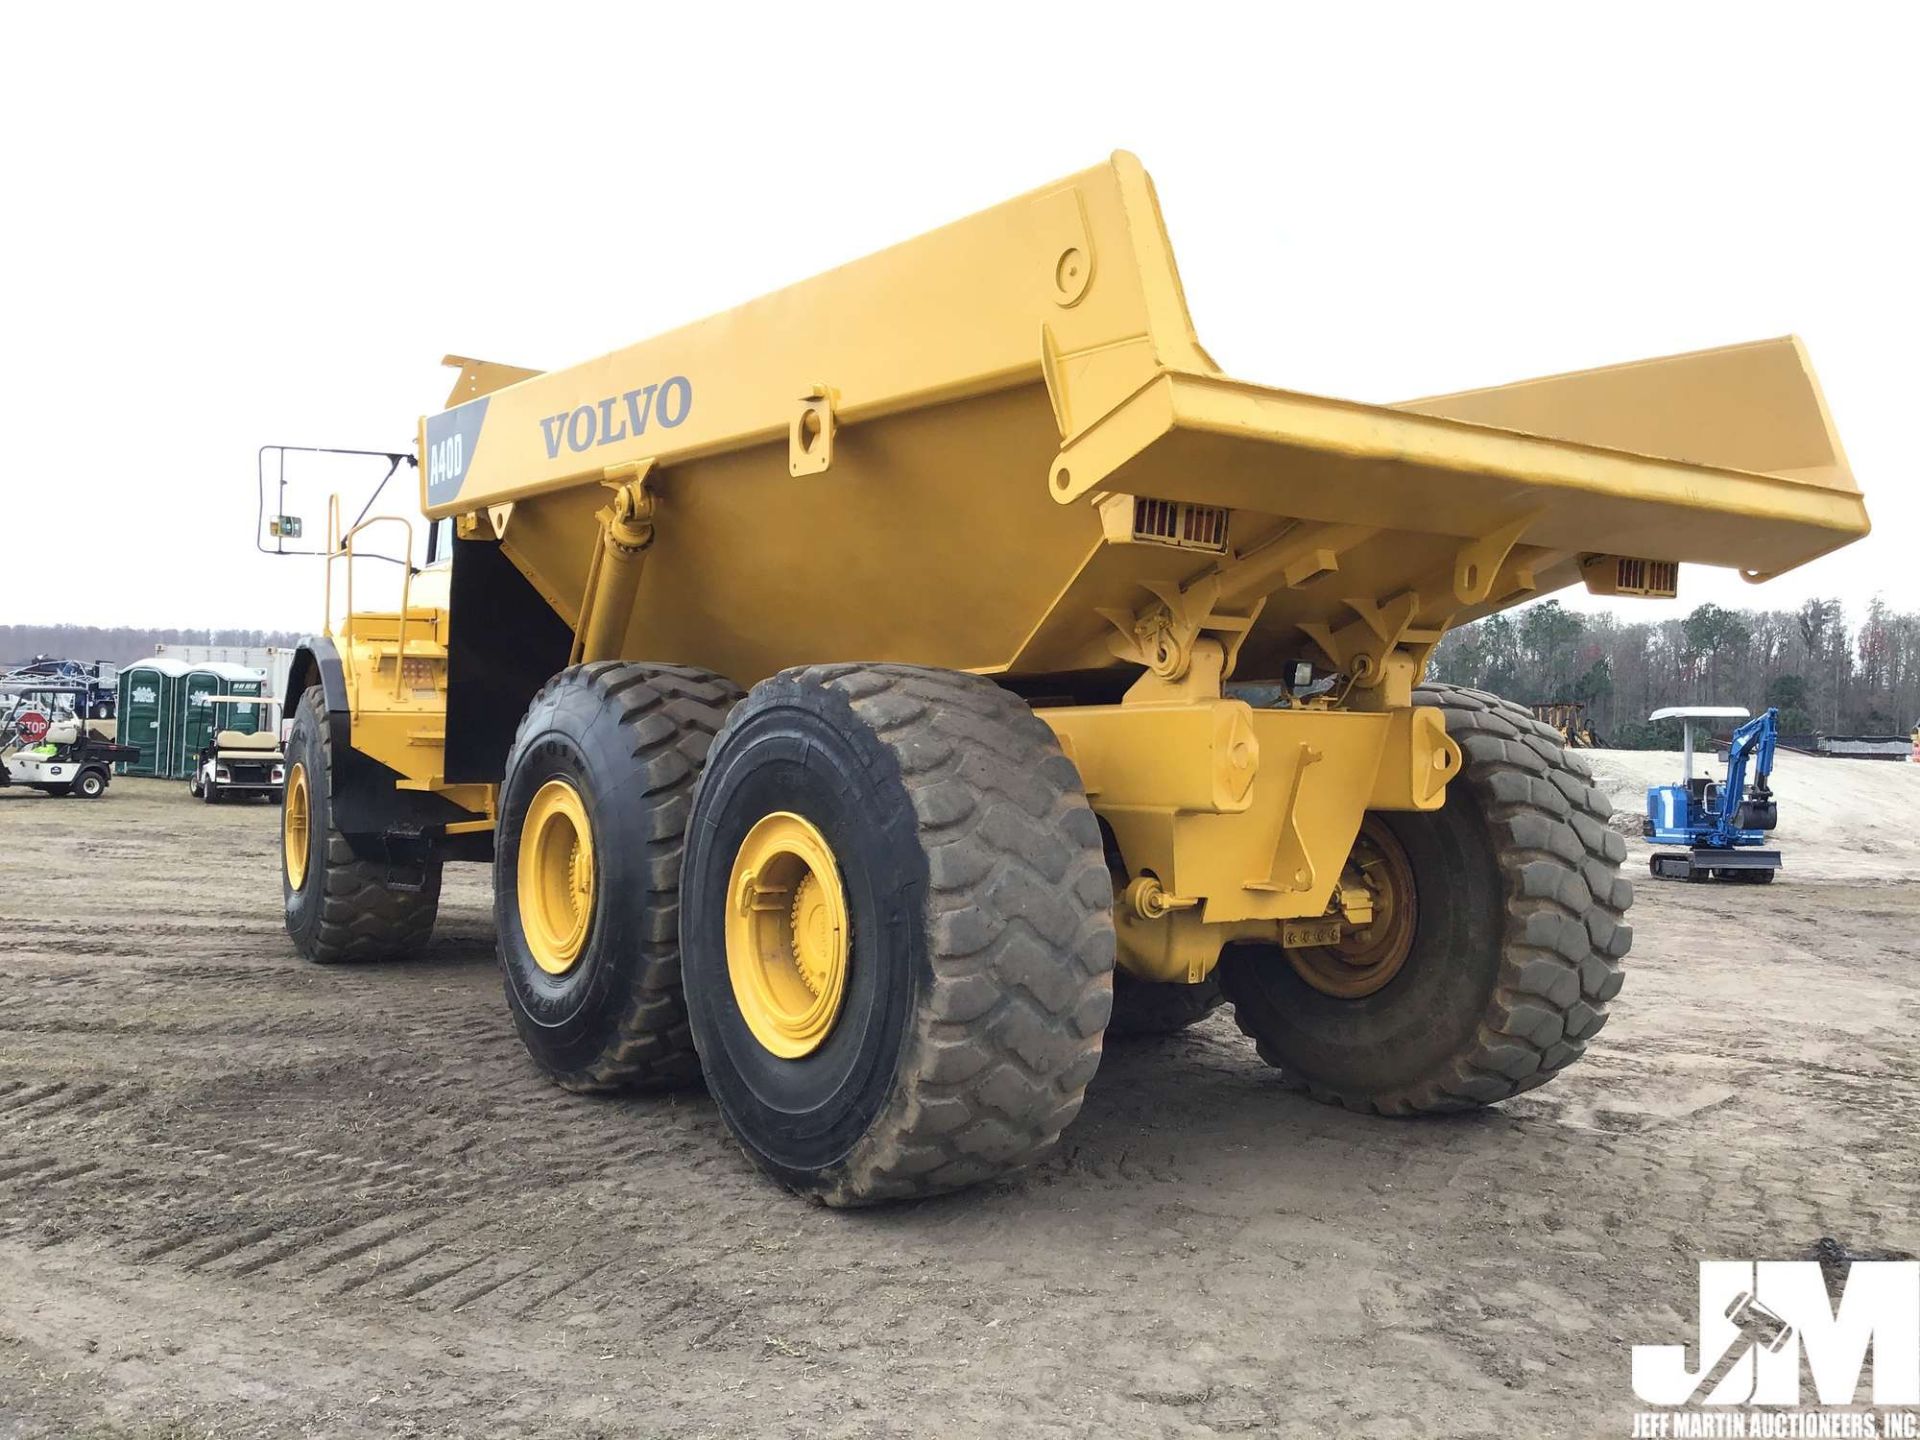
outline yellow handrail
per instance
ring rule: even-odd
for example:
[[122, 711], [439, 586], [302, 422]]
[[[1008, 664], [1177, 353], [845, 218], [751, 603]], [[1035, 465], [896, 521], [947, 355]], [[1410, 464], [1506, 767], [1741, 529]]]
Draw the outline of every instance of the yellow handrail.
[[327, 536], [325, 549], [323, 633], [329, 638], [333, 637], [331, 597], [331, 580], [333, 560], [338, 546], [336, 537], [339, 529], [339, 495], [335, 493], [329, 496], [328, 505]]
[[377, 515], [361, 521], [344, 532], [340, 532], [339, 497], [335, 494], [329, 497], [328, 538], [326, 557], [324, 633], [330, 637], [335, 635], [331, 602], [332, 563], [343, 555], [347, 561], [346, 590], [346, 620], [349, 626], [354, 615], [353, 582], [354, 537], [380, 523], [396, 523], [402, 526], [406, 536], [403, 554], [403, 583], [396, 643], [394, 697], [404, 699], [404, 685], [407, 632], [410, 621], [410, 593], [414, 531], [411, 521], [400, 515]]

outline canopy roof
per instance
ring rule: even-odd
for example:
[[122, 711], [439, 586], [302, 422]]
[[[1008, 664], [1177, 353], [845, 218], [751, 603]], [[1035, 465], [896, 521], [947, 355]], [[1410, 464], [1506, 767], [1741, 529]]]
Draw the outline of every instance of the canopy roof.
[[1750, 719], [1751, 712], [1744, 707], [1730, 706], [1674, 706], [1657, 709], [1648, 717], [1652, 721], [1667, 719]]

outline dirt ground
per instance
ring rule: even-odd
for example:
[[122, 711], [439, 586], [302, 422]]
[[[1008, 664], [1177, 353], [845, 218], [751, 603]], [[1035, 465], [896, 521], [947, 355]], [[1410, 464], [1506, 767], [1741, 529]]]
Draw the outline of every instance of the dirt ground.
[[[1641, 883], [1628, 985], [1588, 1059], [1548, 1087], [1491, 1111], [1442, 1122], [1363, 1119], [1284, 1093], [1224, 1016], [1173, 1040], [1114, 1044], [1062, 1152], [1022, 1178], [936, 1202], [861, 1214], [822, 1211], [774, 1189], [735, 1151], [708, 1100], [570, 1098], [537, 1077], [510, 1031], [492, 953], [488, 873], [452, 869], [432, 949], [405, 965], [326, 970], [297, 961], [280, 927], [274, 809], [200, 806], [178, 785], [120, 780], [100, 803], [0, 792], [0, 1435], [126, 1437], [370, 1435], [682, 1436], [1626, 1435], [1631, 1345], [1693, 1339], [1698, 1258], [1800, 1258], [1823, 1235], [1857, 1248], [1920, 1251], [1920, 1054], [1920, 888], [1910, 870], [1849, 882], [1842, 866], [1790, 871], [1771, 890]], [[1913, 806], [1888, 799], [1851, 828], [1913, 831]]]

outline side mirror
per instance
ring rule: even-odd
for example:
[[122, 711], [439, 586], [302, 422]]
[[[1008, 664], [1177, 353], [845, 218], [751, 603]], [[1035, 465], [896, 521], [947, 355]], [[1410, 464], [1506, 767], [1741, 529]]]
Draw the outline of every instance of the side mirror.
[[[288, 500], [312, 509], [311, 501], [325, 507], [328, 496], [365, 497], [348, 511], [353, 517], [348, 529], [370, 515], [388, 483], [402, 467], [418, 465], [413, 453], [318, 447], [269, 445], [258, 448], [256, 464], [256, 521], [264, 533], [256, 532], [255, 549], [274, 555], [319, 555], [322, 551], [288, 543], [303, 539], [302, 515], [288, 511]], [[385, 557], [398, 563], [410, 563], [412, 557]]]

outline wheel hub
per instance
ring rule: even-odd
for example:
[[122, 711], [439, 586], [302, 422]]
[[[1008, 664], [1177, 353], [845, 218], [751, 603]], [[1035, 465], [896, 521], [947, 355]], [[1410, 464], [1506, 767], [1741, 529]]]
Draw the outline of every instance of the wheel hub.
[[742, 841], [730, 875], [726, 939], [728, 973], [736, 1004], [750, 1032], [768, 1052], [785, 1059], [800, 1059], [818, 1049], [831, 1032], [842, 1005], [850, 964], [850, 920], [839, 870], [830, 846], [814, 824], [791, 812], [775, 812], [757, 822]]
[[591, 828], [583, 797], [568, 780], [556, 778], [545, 783], [535, 795], [522, 826], [516, 881], [522, 928], [533, 960], [542, 971], [555, 976], [567, 974], [577, 964], [591, 926], [595, 885], [595, 864]]
[[1338, 998], [1358, 999], [1383, 989], [1400, 971], [1411, 949], [1417, 918], [1417, 893], [1410, 861], [1397, 838], [1379, 818], [1367, 817], [1342, 873], [1341, 884], [1363, 886], [1373, 898], [1372, 920], [1366, 925], [1348, 930], [1336, 945], [1287, 950], [1288, 958], [1301, 978], [1318, 990]]
[[310, 805], [308, 780], [304, 764], [295, 762], [287, 779], [283, 804], [283, 849], [288, 881], [293, 891], [303, 890], [308, 868]]

